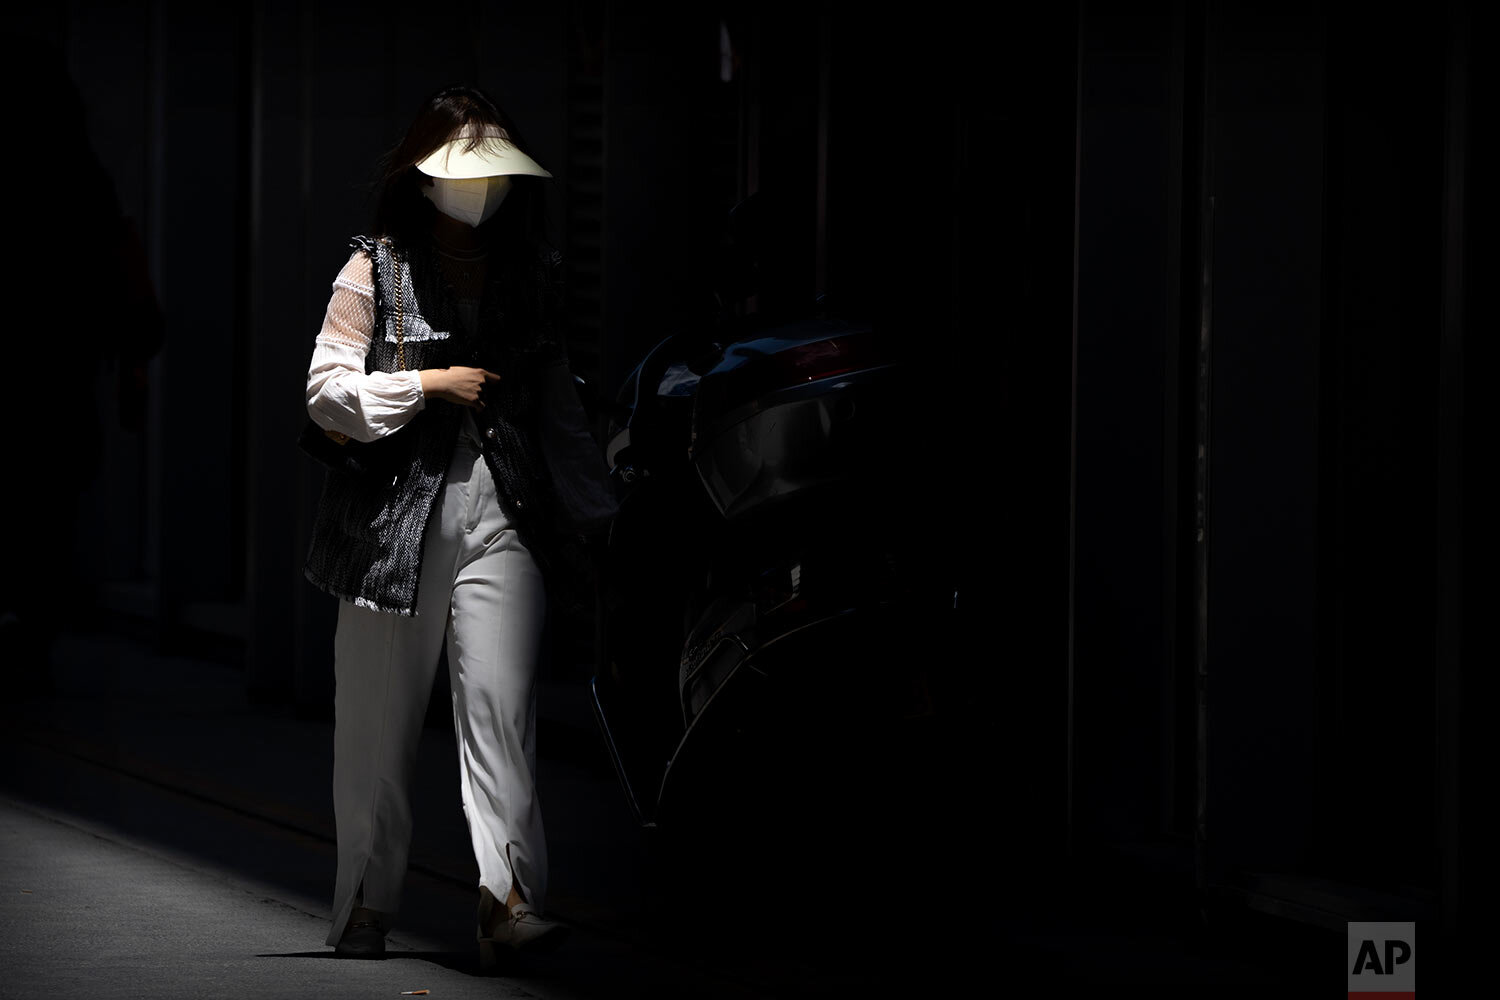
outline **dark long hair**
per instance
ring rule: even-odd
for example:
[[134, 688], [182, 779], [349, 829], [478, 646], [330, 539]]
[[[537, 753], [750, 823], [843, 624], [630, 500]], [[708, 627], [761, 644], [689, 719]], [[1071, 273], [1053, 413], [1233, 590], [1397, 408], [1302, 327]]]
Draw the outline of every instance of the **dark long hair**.
[[[468, 150], [480, 145], [485, 127], [500, 128], [508, 141], [530, 156], [529, 147], [512, 119], [484, 92], [472, 86], [451, 86], [427, 98], [402, 139], [380, 162], [373, 230], [376, 236], [388, 236], [399, 246], [411, 249], [427, 246], [436, 208], [420, 191], [425, 176], [415, 166], [462, 130], [472, 128]], [[537, 320], [554, 282], [557, 257], [546, 234], [545, 178], [527, 175], [511, 175], [512, 189], [493, 216], [478, 227], [490, 245], [492, 265], [498, 265], [497, 277], [512, 317]]]

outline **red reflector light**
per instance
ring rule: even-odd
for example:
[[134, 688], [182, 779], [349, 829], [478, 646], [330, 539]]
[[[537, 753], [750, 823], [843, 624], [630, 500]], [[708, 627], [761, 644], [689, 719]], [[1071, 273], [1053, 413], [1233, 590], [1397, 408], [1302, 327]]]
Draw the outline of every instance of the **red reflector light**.
[[785, 379], [787, 385], [826, 378], [864, 368], [874, 367], [889, 363], [889, 353], [873, 332], [856, 335], [835, 337], [798, 346], [775, 354], [768, 359]]
[[731, 409], [772, 392], [847, 373], [892, 364], [895, 359], [889, 338], [868, 330], [855, 334], [836, 336], [791, 347], [760, 358], [733, 373], [725, 380], [724, 401], [726, 409]]

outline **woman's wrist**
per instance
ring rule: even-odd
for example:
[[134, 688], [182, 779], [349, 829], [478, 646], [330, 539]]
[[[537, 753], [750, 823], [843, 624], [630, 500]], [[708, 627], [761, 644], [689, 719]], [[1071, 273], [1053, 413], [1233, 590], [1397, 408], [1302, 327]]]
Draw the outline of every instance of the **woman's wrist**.
[[424, 398], [433, 395], [442, 389], [442, 379], [446, 374], [447, 369], [424, 369], [419, 372], [420, 386]]

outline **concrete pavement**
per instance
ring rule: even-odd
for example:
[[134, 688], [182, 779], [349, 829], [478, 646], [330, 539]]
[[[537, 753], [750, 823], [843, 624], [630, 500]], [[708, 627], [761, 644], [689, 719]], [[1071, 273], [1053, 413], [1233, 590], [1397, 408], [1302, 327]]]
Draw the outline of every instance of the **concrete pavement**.
[[0, 854], [6, 875], [0, 889], [0, 964], [4, 969], [0, 997], [205, 998], [259, 994], [354, 998], [394, 996], [405, 990], [430, 989], [430, 996], [460, 998], [578, 995], [564, 989], [522, 987], [521, 979], [487, 980], [468, 974], [457, 961], [451, 969], [422, 939], [403, 936], [392, 942], [393, 960], [378, 962], [330, 961], [327, 949], [315, 946], [326, 919], [244, 880], [152, 845], [128, 842], [116, 831], [98, 831], [74, 818], [0, 798]]
[[[556, 954], [527, 960], [495, 980], [478, 977], [472, 925], [477, 877], [459, 799], [451, 731], [426, 730], [413, 784], [414, 834], [403, 905], [388, 946], [405, 960], [379, 963], [336, 961], [325, 944], [335, 860], [331, 798], [332, 723], [247, 703], [237, 669], [188, 657], [165, 656], [122, 636], [98, 633], [63, 636], [55, 646], [51, 693], [12, 703], [0, 768], [6, 885], [0, 996], [226, 996], [264, 990], [372, 997], [429, 987], [433, 996], [524, 995], [543, 997], [729, 997], [869, 995], [894, 982], [890, 963], [860, 959], [858, 949], [879, 947], [829, 910], [775, 905], [774, 886], [737, 882], [734, 862], [672, 882], [631, 817], [587, 716], [581, 690], [549, 686], [539, 704], [539, 765], [552, 875], [550, 912], [574, 926], [573, 936]], [[767, 901], [781, 916], [766, 926]], [[842, 933], [853, 952], [833, 946]]]

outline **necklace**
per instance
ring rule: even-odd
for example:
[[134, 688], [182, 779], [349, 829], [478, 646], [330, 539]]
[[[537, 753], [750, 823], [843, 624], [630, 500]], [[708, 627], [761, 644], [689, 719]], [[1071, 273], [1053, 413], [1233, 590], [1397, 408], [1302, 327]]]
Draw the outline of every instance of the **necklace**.
[[487, 256], [487, 248], [483, 246], [468, 248], [454, 247], [434, 240], [434, 244], [441, 255], [454, 259], [467, 260], [477, 260]]
[[487, 259], [487, 251], [483, 249], [472, 251], [454, 252], [437, 243], [437, 252], [444, 260], [444, 270], [456, 275], [460, 280], [454, 284], [460, 284], [467, 288], [472, 288], [477, 279], [477, 275]]

